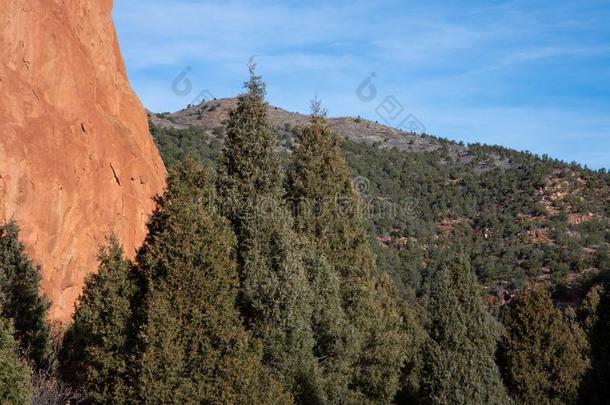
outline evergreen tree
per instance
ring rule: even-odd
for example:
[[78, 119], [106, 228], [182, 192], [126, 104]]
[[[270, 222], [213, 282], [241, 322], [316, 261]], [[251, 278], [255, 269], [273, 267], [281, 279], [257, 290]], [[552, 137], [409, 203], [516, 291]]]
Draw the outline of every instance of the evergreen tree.
[[[310, 124], [303, 128], [299, 138], [299, 145], [293, 153], [286, 182], [287, 197], [295, 218], [294, 228], [300, 234], [310, 239], [317, 252], [327, 258], [330, 266], [327, 271], [339, 280], [339, 299], [348, 322], [343, 334], [349, 337], [334, 360], [340, 369], [347, 373], [342, 379], [347, 385], [343, 400], [389, 402], [397, 391], [401, 368], [405, 358], [405, 345], [406, 341], [404, 319], [398, 315], [398, 299], [394, 293], [391, 280], [384, 278], [375, 290], [375, 259], [368, 242], [360, 197], [353, 187], [350, 172], [340, 150], [338, 137], [331, 131], [319, 104], [314, 102]], [[313, 306], [325, 304], [317, 301]]]
[[483, 306], [476, 280], [468, 262], [463, 256], [456, 259], [446, 258], [447, 262], [439, 264], [433, 276], [428, 307], [430, 316], [428, 328], [429, 338], [425, 345], [424, 354], [424, 379], [422, 383], [423, 395], [426, 401], [437, 404], [503, 404], [509, 401], [495, 362], [496, 345], [499, 327]]
[[12, 319], [14, 323], [15, 338], [19, 344], [20, 350], [41, 369], [47, 366], [49, 350], [49, 330], [45, 319], [49, 304], [46, 298], [40, 295], [40, 268], [34, 265], [27, 256], [23, 244], [19, 242], [19, 230], [17, 225], [14, 221], [0, 226], [0, 306], [4, 307], [0, 315], [8, 319]]
[[0, 317], [0, 403], [5, 404], [25, 405], [30, 403], [31, 394], [30, 371], [20, 360], [17, 353], [18, 348], [13, 336], [14, 330], [10, 321]]
[[99, 255], [100, 265], [97, 273], [93, 274], [87, 279], [74, 315], [74, 321], [65, 336], [60, 356], [61, 370], [64, 380], [70, 382], [76, 389], [84, 387], [88, 400], [94, 403], [123, 403], [133, 396], [133, 383], [129, 375], [129, 364], [133, 361], [132, 350], [137, 329], [134, 319], [133, 307], [135, 298], [138, 293], [138, 278], [132, 266], [124, 257], [123, 250], [114, 236], [106, 247], [101, 249]]
[[346, 356], [346, 349], [349, 345], [349, 329], [348, 320], [343, 310], [340, 295], [340, 286], [338, 277], [324, 256], [320, 254], [312, 243], [306, 241], [302, 250], [306, 253], [305, 260], [309, 281], [314, 298], [312, 302], [312, 331], [315, 343], [314, 348], [314, 354], [318, 361], [322, 392], [319, 396], [329, 403], [342, 403], [348, 396], [350, 377], [352, 372], [351, 365]]
[[145, 278], [145, 292], [141, 314], [143, 325], [139, 336], [137, 369], [140, 400], [146, 403], [285, 403], [291, 400], [262, 366], [262, 355], [259, 343], [246, 332], [236, 307], [236, 300], [239, 283], [233, 255], [234, 237], [227, 223], [214, 208], [215, 200], [207, 174], [192, 161], [174, 167], [170, 174], [166, 193], [157, 199], [157, 206], [149, 224], [149, 234], [138, 255], [138, 265]]
[[521, 403], [554, 403], [567, 404], [574, 403], [584, 374], [588, 366], [586, 336], [573, 319], [567, 319], [553, 303], [546, 287], [540, 284], [525, 287], [514, 300], [504, 320], [506, 329], [501, 347], [500, 356], [504, 379], [512, 396]]
[[227, 128], [225, 145], [219, 168], [217, 188], [221, 198], [223, 210], [229, 219], [237, 236], [237, 261], [241, 288], [239, 300], [240, 308], [249, 329], [262, 340], [264, 347], [264, 362], [295, 396], [298, 401], [311, 403], [324, 400], [317, 363], [313, 353], [315, 343], [312, 331], [312, 294], [308, 278], [305, 255], [301, 249], [303, 242], [292, 230], [291, 215], [282, 203], [280, 167], [275, 149], [277, 142], [267, 118], [267, 105], [264, 100], [265, 86], [250, 64], [250, 79], [246, 84], [247, 92], [239, 96], [236, 109], [231, 112]]
[[598, 323], [599, 319], [599, 307], [604, 291], [603, 285], [599, 284], [592, 287], [588, 292], [580, 304], [577, 311], [578, 319], [582, 328], [590, 337], [593, 332], [595, 327]]
[[[222, 200], [222, 212], [227, 215], [236, 231], [239, 244], [248, 235], [250, 218], [255, 210], [259, 211], [264, 208], [273, 209], [274, 207], [259, 206], [258, 203], [277, 204], [281, 186], [280, 164], [275, 151], [277, 141], [267, 117], [267, 104], [264, 100], [266, 92], [263, 79], [255, 74], [255, 65], [251, 62], [250, 67], [250, 79], [245, 84], [246, 92], [238, 97], [236, 110], [231, 111], [226, 132], [225, 143], [219, 165], [219, 177], [217, 181], [217, 188]], [[264, 197], [268, 197], [271, 201], [258, 201]]]
[[598, 297], [598, 301], [595, 307], [595, 312], [592, 318], [592, 324], [590, 330], [591, 358], [591, 368], [586, 378], [584, 388], [581, 395], [581, 403], [586, 404], [606, 404], [610, 395], [610, 327], [610, 288], [606, 285], [605, 287], [594, 290]]
[[401, 370], [405, 360], [407, 346], [413, 343], [406, 334], [405, 325], [405, 312], [409, 310], [401, 303], [393, 281], [387, 273], [382, 273], [377, 282], [374, 294], [373, 317], [377, 320], [370, 332], [366, 337], [353, 382], [358, 388], [361, 398], [360, 402], [391, 403], [400, 387]]
[[427, 333], [423, 326], [425, 324], [426, 308], [417, 302], [403, 302], [402, 307], [402, 315], [406, 329], [406, 334], [407, 338], [403, 345], [405, 349], [405, 357], [400, 384], [400, 389], [397, 394], [394, 402], [398, 404], [407, 404], [424, 402], [421, 397], [423, 389], [422, 388], [424, 368], [424, 349], [428, 338]]
[[338, 136], [331, 130], [319, 105], [314, 102], [310, 124], [302, 129], [299, 139], [299, 145], [294, 152], [290, 164], [286, 183], [288, 201], [292, 203], [292, 209], [295, 216], [295, 228], [299, 233], [310, 236], [340, 275], [343, 299], [352, 318], [358, 317], [357, 312], [363, 312], [366, 308], [359, 308], [358, 301], [368, 301], [374, 288], [375, 260], [369, 245], [362, 210], [363, 206], [359, 196], [353, 186], [351, 173], [341, 153]]

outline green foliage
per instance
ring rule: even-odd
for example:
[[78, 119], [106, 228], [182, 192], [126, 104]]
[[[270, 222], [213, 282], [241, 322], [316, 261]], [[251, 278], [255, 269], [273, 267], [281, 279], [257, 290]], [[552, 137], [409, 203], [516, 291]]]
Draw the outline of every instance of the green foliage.
[[372, 291], [375, 269], [375, 260], [369, 246], [363, 215], [363, 204], [352, 185], [352, 176], [339, 148], [338, 137], [332, 132], [323, 116], [314, 114], [309, 125], [302, 129], [298, 148], [294, 151], [287, 175], [287, 197], [295, 214], [295, 229], [300, 233], [310, 236], [329, 259], [340, 274], [345, 303], [356, 304], [358, 291], [364, 286], [365, 290]]
[[403, 320], [406, 339], [402, 342], [405, 359], [403, 366], [399, 391], [396, 396], [395, 403], [404, 404], [419, 403], [422, 399], [422, 389], [424, 366], [424, 348], [428, 338], [427, 332], [424, 327], [425, 321], [427, 314], [426, 308], [416, 302], [411, 302], [407, 300], [401, 303]]
[[26, 365], [21, 362], [17, 354], [18, 347], [16, 342], [13, 337], [14, 330], [10, 321], [0, 317], [0, 403], [5, 404], [25, 405], [30, 403], [31, 393], [30, 371]]
[[315, 343], [312, 328], [312, 302], [314, 298], [309, 284], [302, 243], [290, 229], [290, 216], [283, 210], [279, 210], [267, 215], [258, 215], [251, 217], [247, 225], [253, 232], [238, 245], [243, 263], [241, 267], [241, 307], [248, 326], [253, 333], [262, 340], [264, 345], [265, 363], [301, 401], [308, 403], [322, 396], [316, 362], [313, 353]]
[[98, 271], [87, 279], [74, 316], [74, 321], [65, 336], [60, 358], [62, 374], [65, 381], [69, 381], [75, 387], [84, 387], [89, 400], [95, 403], [124, 402], [134, 394], [132, 390], [133, 385], [129, 373], [129, 366], [134, 360], [132, 350], [137, 329], [133, 317], [133, 302], [138, 292], [138, 283], [136, 274], [131, 265], [124, 257], [122, 249], [115, 238], [111, 238], [107, 247], [101, 249], [99, 256], [100, 264]]
[[503, 322], [506, 329], [501, 347], [500, 355], [504, 380], [515, 399], [521, 403], [571, 404], [576, 401], [583, 376], [588, 367], [587, 353], [588, 349], [585, 335], [572, 316], [567, 316], [554, 306], [546, 286], [537, 284], [525, 287], [514, 300]]
[[[604, 203], [610, 196], [610, 176], [604, 171], [595, 172], [529, 153], [513, 151], [502, 147], [473, 144], [467, 147], [445, 140], [428, 136], [410, 139], [410, 152], [350, 141], [341, 141], [341, 148], [354, 175], [368, 179], [369, 192], [367, 202], [375, 211], [368, 222], [370, 236], [391, 236], [396, 239], [411, 238], [416, 240], [407, 255], [390, 248], [377, 256], [379, 269], [387, 272], [403, 283], [400, 287], [402, 293], [423, 292], [418, 270], [434, 249], [439, 239], [447, 239], [445, 224], [450, 223], [452, 250], [463, 249], [470, 258], [473, 268], [482, 281], [489, 285], [508, 283], [509, 288], [516, 289], [524, 282], [549, 270], [554, 274], [551, 283], [566, 287], [569, 272], [580, 274], [592, 267], [602, 270], [610, 269], [610, 261], [603, 258], [610, 245], [610, 206]], [[153, 132], [165, 161], [174, 161], [180, 156], [191, 155], [214, 166], [220, 143], [209, 142], [211, 152], [197, 146], [202, 138], [195, 129], [174, 129], [175, 136], [171, 142], [161, 139]], [[282, 145], [292, 149], [292, 138], [300, 136], [298, 128], [280, 124], [275, 130], [283, 137]], [[550, 183], [549, 179], [560, 181], [561, 192], [567, 192], [566, 197], [551, 201], [552, 190], [545, 196], [540, 195]], [[583, 224], [570, 223], [569, 214], [595, 214]], [[533, 241], [529, 235], [544, 231], [550, 240]]]
[[[214, 168], [219, 158], [222, 145], [218, 140], [213, 138], [204, 130], [193, 127], [184, 129], [178, 129], [159, 126], [149, 123], [151, 134], [156, 143], [162, 158], [166, 166], [170, 167], [184, 159], [189, 158], [194, 160], [209, 168]], [[218, 137], [218, 132], [216, 128], [213, 132]]]
[[584, 404], [603, 404], [607, 403], [610, 396], [610, 381], [608, 377], [610, 374], [610, 341], [608, 337], [610, 336], [610, 288], [606, 287], [595, 292], [596, 297], [591, 299], [595, 307], [590, 332], [591, 354], [591, 369], [587, 376], [584, 388], [581, 395], [581, 402]]
[[[413, 344], [413, 336], [408, 334], [410, 328], [417, 327], [408, 309], [401, 302], [393, 281], [387, 273], [382, 273], [379, 278], [374, 290], [370, 329], [366, 331], [365, 339], [355, 372], [353, 384], [363, 397], [361, 402], [367, 401], [373, 403], [391, 403], [401, 386], [401, 371], [408, 353], [408, 346]], [[406, 320], [414, 322], [407, 325]]]
[[[330, 132], [322, 116], [313, 115], [310, 125], [303, 128], [299, 138], [299, 146], [295, 151], [291, 159], [287, 179], [287, 197], [294, 215], [294, 227], [297, 232], [311, 240], [311, 252], [319, 257], [328, 258], [328, 265], [324, 267], [322, 277], [336, 280], [337, 286], [329, 297], [336, 306], [333, 312], [328, 314], [343, 324], [342, 330], [333, 335], [333, 346], [338, 345], [339, 351], [327, 350], [319, 355], [328, 359], [335, 374], [334, 392], [331, 396], [337, 401], [344, 400], [349, 396], [358, 396], [358, 392], [348, 392], [354, 377], [358, 354], [363, 346], [366, 332], [362, 328], [362, 319], [360, 326], [354, 323], [355, 316], [351, 301], [361, 286], [352, 284], [355, 270], [360, 272], [359, 263], [347, 264], [350, 259], [344, 256], [352, 253], [346, 246], [335, 245], [337, 234], [336, 228], [344, 225], [346, 221], [338, 217], [339, 202], [352, 195], [350, 176], [346, 166], [336, 148], [337, 138]], [[369, 281], [368, 290], [362, 293], [370, 297], [373, 268], [369, 265]], [[323, 310], [325, 305], [324, 301], [313, 302], [315, 313]], [[342, 250], [342, 256], [331, 250], [336, 247]], [[330, 173], [337, 176], [330, 178], [324, 178]], [[340, 260], [343, 266], [339, 267]]]
[[19, 229], [15, 222], [10, 222], [0, 226], [0, 305], [2, 309], [0, 315], [8, 319], [12, 319], [14, 323], [15, 336], [21, 351], [41, 369], [47, 367], [49, 348], [49, 330], [45, 320], [46, 314], [49, 304], [46, 298], [40, 295], [39, 285], [41, 277], [39, 267], [35, 266], [26, 254], [23, 244], [19, 242]]
[[320, 396], [330, 403], [339, 403], [348, 396], [348, 388], [352, 371], [351, 364], [347, 355], [347, 349], [350, 345], [350, 328], [342, 306], [340, 291], [340, 282], [338, 276], [324, 256], [320, 254], [312, 243], [306, 243], [303, 249], [305, 253], [305, 263], [313, 297], [311, 304], [311, 325], [313, 337], [315, 341], [313, 352], [318, 361], [322, 392]]
[[495, 362], [496, 343], [499, 329], [495, 321], [484, 309], [474, 274], [466, 258], [460, 257], [453, 259], [449, 257], [437, 265], [431, 287], [428, 308], [430, 320], [427, 327], [429, 338], [424, 347], [424, 366], [422, 388], [422, 394], [425, 400], [435, 404], [501, 404], [508, 403], [508, 397]]
[[61, 358], [64, 378], [85, 389], [88, 401], [95, 403], [124, 403], [129, 402], [164, 403], [289, 403], [291, 399], [262, 367], [262, 351], [260, 345], [244, 328], [236, 306], [238, 283], [233, 251], [234, 237], [227, 223], [216, 210], [213, 187], [205, 171], [193, 161], [187, 161], [171, 168], [166, 194], [156, 199], [157, 205], [148, 225], [149, 232], [134, 265], [125, 260], [121, 249], [114, 239], [100, 255], [101, 264], [98, 273], [88, 279], [74, 318], [74, 323], [66, 337]]
[[604, 291], [603, 287], [600, 283], [599, 285], [594, 285], [588, 292], [580, 304], [577, 314], [578, 315], [578, 319], [583, 330], [590, 336], [598, 323], [599, 319], [599, 307]]
[[[399, 387], [400, 371], [405, 359], [404, 346], [406, 339], [400, 305], [391, 280], [385, 274], [375, 289], [375, 258], [370, 249], [363, 220], [361, 200], [352, 185], [350, 172], [339, 148], [338, 138], [330, 129], [318, 105], [314, 103], [314, 111], [309, 125], [303, 128], [298, 140], [299, 144], [290, 161], [286, 183], [287, 197], [295, 217], [294, 226], [298, 233], [310, 239], [313, 248], [328, 260], [328, 277], [339, 279], [339, 296], [335, 299], [342, 304], [344, 315], [337, 309], [333, 312], [338, 320], [347, 317], [346, 333], [349, 337], [341, 352], [334, 352], [333, 362], [343, 373], [340, 380], [349, 385], [341, 390], [346, 392], [336, 400], [387, 402], [392, 400]], [[314, 307], [326, 304], [322, 301], [313, 303]]]
[[[214, 211], [216, 197], [205, 191], [208, 178], [175, 173], [176, 182], [149, 225], [149, 238], [140, 253], [137, 274], [145, 274], [140, 295], [128, 300], [135, 309], [131, 315], [139, 329], [137, 382], [150, 402], [188, 401], [189, 392], [222, 402], [255, 398], [241, 396], [260, 387], [252, 372], [277, 380], [300, 403], [499, 403], [510, 402], [494, 359], [499, 327], [484, 308], [475, 274], [489, 290], [512, 293], [528, 280], [549, 274], [558, 299], [588, 278], [598, 279], [593, 270], [608, 271], [610, 175], [602, 171], [597, 173], [572, 165], [495, 146], [465, 145], [427, 136], [409, 139], [409, 152], [338, 140], [317, 105], [309, 124], [301, 128], [286, 124], [272, 128], [266, 115], [265, 86], [252, 67], [246, 93], [240, 96], [226, 126], [208, 130], [152, 128], [153, 135], [168, 166], [190, 156], [212, 168], [219, 162], [216, 183], [220, 212]], [[546, 297], [522, 305], [519, 297], [508, 315], [502, 362], [504, 377], [520, 402], [573, 403], [587, 363], [585, 337], [572, 310], [558, 311]], [[608, 368], [606, 314], [601, 290], [587, 297], [577, 315], [592, 341], [593, 367], [586, 381], [600, 396], [581, 396], [590, 401], [603, 401]], [[214, 381], [211, 370], [199, 367], [205, 351], [229, 384]], [[232, 374], [240, 356], [254, 359], [254, 368], [245, 368], [243, 380]], [[287, 399], [277, 386], [257, 395], [261, 402], [270, 391], [279, 402]], [[214, 262], [199, 260], [197, 250], [217, 251]], [[365, 196], [359, 194], [352, 183], [352, 174], [364, 181]], [[236, 305], [240, 313], [221, 321], [216, 316]], [[226, 334], [235, 317], [244, 319], [246, 332], [236, 327]], [[212, 282], [191, 273], [192, 268], [215, 275]], [[211, 284], [222, 292], [214, 300], [205, 297]], [[226, 357], [217, 356], [213, 350], [228, 346]], [[288, 162], [287, 177], [282, 182], [282, 164]], [[198, 297], [197, 303], [188, 303], [188, 296]], [[231, 250], [234, 258], [217, 252]], [[220, 217], [227, 217], [231, 233]], [[456, 260], [446, 252], [460, 252]], [[541, 313], [520, 314], [534, 308]], [[214, 214], [201, 214], [204, 206]], [[221, 139], [226, 143], [220, 156]]]
[[157, 206], [150, 222], [148, 236], [138, 255], [138, 267], [145, 277], [145, 294], [141, 313], [143, 324], [138, 341], [138, 384], [140, 398], [147, 403], [282, 403], [289, 400], [262, 366], [260, 345], [244, 329], [236, 307], [238, 284], [236, 267], [233, 257], [234, 237], [226, 221], [220, 217], [214, 206], [215, 200], [207, 173], [188, 160], [184, 165], [177, 166], [170, 174], [167, 192], [157, 200]]
[[264, 362], [274, 374], [301, 402], [317, 402], [322, 397], [316, 361], [313, 355], [314, 343], [312, 328], [312, 292], [309, 284], [302, 241], [292, 232], [290, 214], [283, 206], [281, 199], [281, 179], [279, 162], [275, 150], [277, 140], [271, 131], [266, 114], [267, 106], [264, 100], [265, 88], [261, 78], [254, 73], [254, 66], [250, 67], [251, 78], [246, 84], [247, 92], [239, 97], [236, 109], [231, 112], [227, 128], [225, 148], [221, 159], [217, 184], [223, 210], [231, 222], [237, 237], [237, 260], [241, 287], [239, 304], [247, 325], [254, 335], [262, 340], [264, 349]]
[[[525, 281], [541, 274], [544, 268], [557, 273], [552, 280], [564, 284], [568, 271], [578, 272], [591, 267], [604, 268], [603, 257], [582, 254], [584, 248], [602, 252], [608, 245], [603, 240], [609, 225], [607, 201], [610, 196], [610, 176], [577, 168], [573, 169], [562, 163], [502, 148], [473, 145], [464, 150], [452, 143], [445, 143], [446, 148], [435, 147], [434, 143], [419, 152], [390, 150], [351, 141], [344, 141], [341, 146], [354, 175], [369, 179], [369, 204], [381, 200], [398, 208], [369, 218], [373, 236], [405, 237], [416, 241], [408, 255], [391, 251], [386, 254], [400, 262], [406, 287], [423, 294], [421, 280], [412, 273], [420, 266], [421, 258], [427, 259], [442, 240], [453, 251], [461, 250], [469, 256], [474, 270], [482, 281], [488, 284], [508, 282], [510, 288], [517, 288]], [[550, 200], [553, 189], [547, 190], [547, 196], [541, 196], [550, 179], [559, 179], [565, 183], [557, 183], [561, 191], [569, 193], [565, 199]], [[569, 214], [575, 212], [593, 213], [593, 217], [582, 225], [569, 223]], [[534, 241], [528, 236], [538, 231], [547, 232], [549, 240]], [[386, 260], [379, 262], [381, 270], [392, 272]], [[417, 141], [431, 143], [427, 137]], [[583, 189], [582, 181], [588, 182]]]
[[247, 92], [239, 96], [236, 109], [231, 112], [227, 126], [225, 143], [219, 166], [218, 190], [223, 199], [230, 218], [236, 228], [238, 238], [241, 232], [241, 223], [247, 215], [249, 210], [253, 210], [256, 197], [268, 195], [272, 197], [277, 197], [280, 191], [281, 181], [280, 166], [275, 150], [277, 139], [271, 129], [267, 116], [267, 105], [264, 100], [265, 94], [265, 85], [260, 76], [256, 76], [252, 65], [250, 79], [245, 85]]

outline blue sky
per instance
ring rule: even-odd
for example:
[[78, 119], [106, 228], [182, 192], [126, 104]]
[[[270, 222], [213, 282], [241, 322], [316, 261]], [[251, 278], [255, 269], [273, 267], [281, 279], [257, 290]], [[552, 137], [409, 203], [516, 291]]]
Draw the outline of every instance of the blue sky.
[[247, 75], [246, 61], [255, 54], [259, 71], [268, 83], [268, 102], [293, 111], [308, 112], [309, 101], [317, 95], [332, 116], [360, 116], [398, 126], [415, 122], [429, 133], [460, 141], [498, 144], [586, 164], [593, 168], [610, 167], [610, 1], [373, 1], [274, 1], [116, 0], [114, 7], [114, 18], [131, 83], [147, 108], [156, 111], [176, 111], [205, 93], [219, 98], [237, 95]]

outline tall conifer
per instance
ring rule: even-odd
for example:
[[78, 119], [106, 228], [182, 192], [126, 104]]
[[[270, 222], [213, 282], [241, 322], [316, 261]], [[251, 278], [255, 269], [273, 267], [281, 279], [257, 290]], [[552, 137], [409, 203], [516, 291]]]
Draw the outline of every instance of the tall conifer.
[[134, 318], [134, 303], [139, 292], [139, 284], [137, 275], [131, 264], [124, 258], [123, 251], [116, 238], [112, 237], [107, 246], [101, 249], [99, 255], [100, 265], [97, 272], [89, 277], [86, 282], [74, 315], [74, 321], [65, 336], [60, 356], [61, 370], [64, 380], [71, 383], [77, 389], [84, 388], [86, 399], [94, 403], [123, 402], [134, 396], [133, 385], [129, 365], [134, 361], [133, 348], [138, 326]]
[[309, 125], [304, 127], [299, 138], [299, 144], [292, 156], [287, 177], [287, 197], [295, 214], [295, 228], [298, 232], [312, 237], [318, 246], [330, 261], [340, 275], [344, 302], [351, 303], [350, 312], [365, 310], [356, 305], [359, 300], [368, 300], [374, 287], [375, 258], [370, 248], [364, 223], [363, 212], [364, 207], [357, 192], [354, 187], [350, 171], [340, 149], [338, 136], [331, 130], [319, 105], [314, 102], [313, 111]]
[[499, 327], [485, 309], [478, 289], [475, 276], [465, 258], [449, 259], [437, 265], [432, 281], [428, 308], [429, 312], [428, 339], [424, 349], [423, 396], [427, 401], [436, 404], [506, 404], [508, 399], [495, 359]]
[[520, 292], [513, 302], [504, 320], [505, 332], [501, 347], [500, 356], [504, 379], [512, 396], [521, 403], [553, 403], [570, 404], [575, 402], [584, 374], [588, 367], [586, 336], [573, 319], [568, 319], [553, 303], [546, 286], [539, 284], [527, 286]]
[[299, 401], [308, 402], [323, 400], [316, 360], [313, 353], [315, 343], [312, 331], [312, 297], [304, 255], [301, 249], [303, 243], [292, 231], [290, 214], [282, 202], [280, 165], [276, 152], [277, 141], [268, 121], [264, 82], [255, 72], [255, 65], [250, 63], [250, 80], [246, 84], [246, 92], [239, 96], [236, 109], [231, 112], [227, 128], [225, 144], [219, 167], [217, 186], [223, 210], [229, 219], [237, 236], [237, 252], [238, 268], [241, 286], [239, 304], [249, 329], [263, 341], [265, 363], [295, 396]]
[[234, 236], [227, 223], [217, 212], [212, 185], [205, 172], [193, 162], [188, 161], [175, 167], [170, 174], [166, 193], [157, 199], [157, 206], [149, 225], [149, 234], [137, 257], [138, 266], [145, 279], [144, 297], [140, 316], [143, 324], [138, 341], [137, 383], [140, 399], [146, 403], [284, 403], [291, 400], [262, 366], [260, 346], [244, 328], [236, 306], [236, 300], [239, 285], [234, 257]]
[[24, 246], [19, 240], [19, 230], [16, 222], [0, 225], [0, 306], [4, 307], [0, 315], [13, 320], [15, 336], [21, 351], [41, 369], [46, 368], [49, 354], [49, 329], [45, 319], [49, 304], [47, 299], [40, 292], [40, 268], [34, 265], [25, 252]]
[[[327, 271], [339, 280], [339, 300], [347, 321], [343, 336], [349, 336], [339, 353], [335, 352], [335, 364], [348, 373], [343, 379], [347, 384], [344, 400], [362, 402], [386, 402], [391, 400], [396, 392], [401, 368], [405, 358], [405, 346], [406, 342], [404, 318], [399, 315], [400, 304], [389, 279], [384, 277], [376, 287], [375, 282], [376, 272], [375, 259], [368, 242], [360, 197], [353, 186], [350, 172], [340, 150], [338, 137], [330, 128], [318, 102], [314, 102], [310, 123], [302, 129], [298, 146], [292, 156], [286, 181], [287, 197], [295, 218], [294, 228], [301, 235], [311, 240], [316, 252], [327, 258], [329, 265]], [[317, 301], [313, 306], [325, 304]]]

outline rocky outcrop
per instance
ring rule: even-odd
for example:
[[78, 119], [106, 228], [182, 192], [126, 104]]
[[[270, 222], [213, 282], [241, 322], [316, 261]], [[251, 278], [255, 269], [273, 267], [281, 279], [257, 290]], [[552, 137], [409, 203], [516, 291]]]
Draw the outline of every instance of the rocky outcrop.
[[152, 197], [163, 190], [165, 170], [149, 133], [144, 109], [129, 85], [111, 17], [112, 0], [3, 0], [0, 14], [0, 220], [16, 219], [21, 228], [22, 239], [33, 259], [43, 267], [42, 288], [52, 302], [50, 319], [69, 321], [86, 276], [97, 268], [97, 251], [110, 233], [116, 234], [130, 256], [145, 237], [145, 223], [153, 205]]

